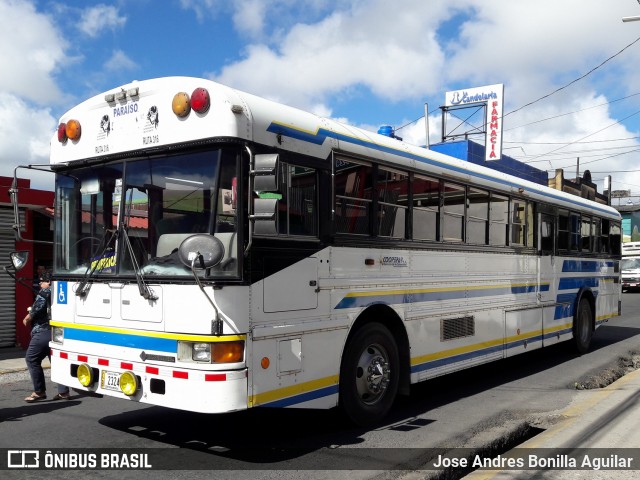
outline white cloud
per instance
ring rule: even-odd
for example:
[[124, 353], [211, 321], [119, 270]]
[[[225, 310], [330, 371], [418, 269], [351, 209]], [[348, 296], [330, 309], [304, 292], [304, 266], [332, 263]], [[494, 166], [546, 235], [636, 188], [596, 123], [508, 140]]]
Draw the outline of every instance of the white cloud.
[[236, 9], [233, 15], [233, 21], [236, 29], [242, 33], [246, 34], [251, 37], [256, 37], [261, 35], [264, 29], [266, 4], [263, 0], [242, 0], [237, 3]]
[[21, 0], [5, 0], [0, 3], [0, 18], [5, 19], [0, 30], [0, 64], [3, 72], [0, 76], [0, 92], [8, 92], [39, 103], [52, 102], [60, 102], [61, 93], [53, 77], [57, 68], [66, 61], [65, 54], [66, 42], [49, 17], [36, 11], [31, 3]]
[[291, 25], [300, 22], [311, 22], [318, 19], [321, 14], [328, 11], [340, 9], [348, 9], [355, 0], [307, 0], [303, 2], [296, 0], [235, 0], [231, 1], [215, 0], [180, 0], [181, 8], [194, 11], [199, 22], [203, 22], [209, 18], [216, 18], [222, 15], [230, 15], [235, 29], [245, 37], [255, 39], [264, 39], [270, 36], [277, 38], [282, 30], [288, 29]]
[[225, 4], [220, 0], [180, 0], [180, 4], [183, 9], [189, 9], [194, 11], [199, 21], [203, 21], [207, 14], [211, 15]]
[[131, 59], [121, 50], [115, 50], [112, 55], [110, 59], [105, 63], [105, 69], [108, 71], [118, 71], [120, 72], [124, 70], [135, 70], [138, 66], [136, 62]]
[[[48, 164], [49, 148], [49, 142], [55, 130], [56, 122], [49, 109], [37, 109], [15, 96], [7, 93], [0, 93], [0, 159], [2, 159], [2, 175], [12, 175], [14, 166], [37, 163], [42, 164]], [[38, 180], [33, 184], [37, 188], [52, 188], [52, 175], [44, 177], [38, 175]], [[20, 174], [24, 174], [24, 170]]]
[[261, 44], [250, 45], [243, 60], [227, 66], [212, 76], [221, 82], [305, 108], [328, 100], [329, 95], [357, 86], [366, 86], [378, 96], [391, 101], [416, 97], [439, 90], [442, 86], [440, 73], [444, 68], [444, 55], [436, 40], [435, 29], [447, 10], [429, 8], [429, 14], [419, 13], [426, 11], [422, 1], [409, 1], [401, 8], [389, 8], [388, 2], [377, 1], [364, 4], [356, 1], [352, 8], [335, 12], [315, 24], [296, 24], [287, 33], [277, 47]]
[[82, 11], [80, 21], [78, 27], [83, 33], [90, 37], [94, 38], [100, 35], [103, 30], [115, 30], [124, 26], [127, 20], [126, 16], [120, 16], [119, 11], [117, 7], [100, 4]]

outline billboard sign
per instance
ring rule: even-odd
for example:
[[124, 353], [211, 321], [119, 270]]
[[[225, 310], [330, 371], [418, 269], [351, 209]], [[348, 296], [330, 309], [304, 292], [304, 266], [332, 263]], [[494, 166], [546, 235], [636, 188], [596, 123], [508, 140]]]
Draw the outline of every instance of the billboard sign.
[[478, 104], [486, 104], [486, 125], [485, 161], [498, 160], [501, 158], [502, 138], [503, 96], [504, 88], [503, 84], [491, 85], [447, 92], [445, 98], [445, 107], [457, 107]]

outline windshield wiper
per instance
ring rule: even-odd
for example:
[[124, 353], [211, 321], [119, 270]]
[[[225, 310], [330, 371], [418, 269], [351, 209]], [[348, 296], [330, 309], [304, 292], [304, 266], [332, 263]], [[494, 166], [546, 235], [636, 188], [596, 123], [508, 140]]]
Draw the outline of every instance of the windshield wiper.
[[[113, 239], [118, 234], [118, 229], [105, 229], [97, 249], [96, 252], [101, 248], [104, 243], [104, 247], [100, 253], [99, 257], [95, 260], [91, 258], [84, 275], [75, 292], [76, 297], [77, 296], [83, 297], [87, 295], [91, 287], [91, 283], [88, 283], [100, 264], [100, 258], [103, 258], [105, 253], [107, 250]], [[112, 234], [108, 241], [105, 241], [109, 232]]]
[[127, 232], [126, 228], [123, 223], [120, 228], [123, 234], [123, 237], [129, 253], [135, 274], [140, 295], [147, 300], [156, 300], [159, 298], [146, 283], [140, 267], [136, 258], [134, 250]]

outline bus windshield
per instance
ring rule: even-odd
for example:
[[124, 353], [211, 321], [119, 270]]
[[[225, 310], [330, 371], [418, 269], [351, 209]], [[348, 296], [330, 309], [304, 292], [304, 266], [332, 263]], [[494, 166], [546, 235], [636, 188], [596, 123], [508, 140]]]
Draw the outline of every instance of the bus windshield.
[[222, 242], [225, 252], [220, 265], [199, 274], [212, 278], [238, 276], [237, 246], [236, 184], [238, 164], [237, 150], [222, 149], [154, 158], [142, 158], [116, 163], [67, 170], [58, 174], [56, 182], [56, 241], [55, 272], [62, 275], [67, 274], [126, 277], [142, 275], [147, 278], [170, 277], [192, 275], [191, 270], [183, 265], [178, 256], [178, 249], [182, 241], [193, 234], [213, 234]]

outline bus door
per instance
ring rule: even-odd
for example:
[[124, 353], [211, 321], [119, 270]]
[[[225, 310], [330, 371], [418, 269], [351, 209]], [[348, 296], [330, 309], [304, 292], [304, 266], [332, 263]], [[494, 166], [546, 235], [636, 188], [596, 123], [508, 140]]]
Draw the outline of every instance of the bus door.
[[540, 213], [538, 219], [538, 258], [537, 262], [538, 288], [538, 301], [542, 308], [543, 318], [543, 346], [549, 345], [557, 342], [559, 337], [553, 335], [554, 325], [554, 317], [556, 305], [557, 266], [558, 262], [555, 255], [556, 251], [556, 240], [557, 229], [555, 221], [555, 216], [547, 213]]

